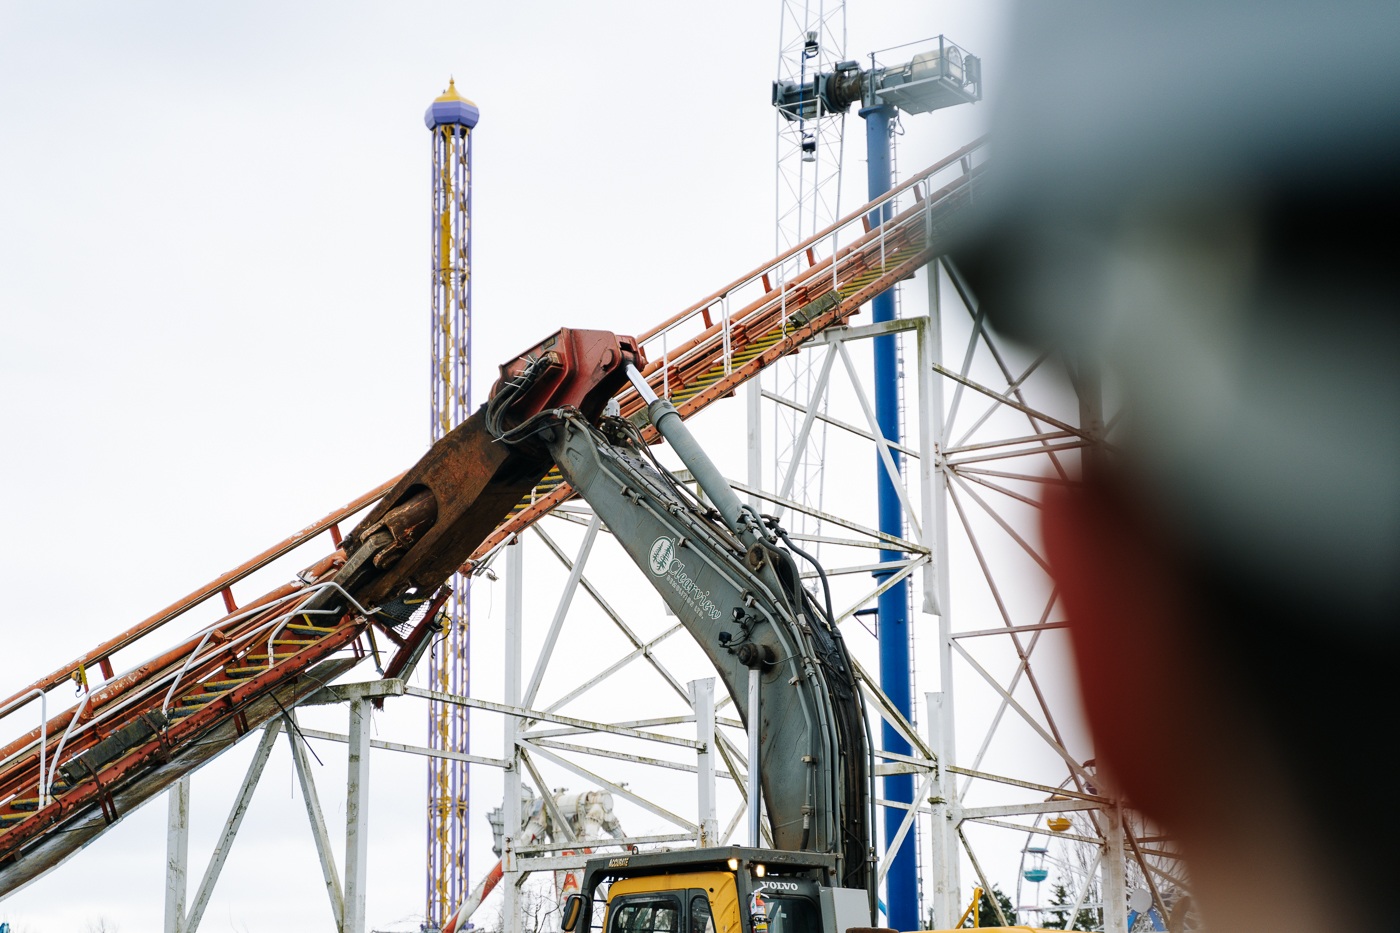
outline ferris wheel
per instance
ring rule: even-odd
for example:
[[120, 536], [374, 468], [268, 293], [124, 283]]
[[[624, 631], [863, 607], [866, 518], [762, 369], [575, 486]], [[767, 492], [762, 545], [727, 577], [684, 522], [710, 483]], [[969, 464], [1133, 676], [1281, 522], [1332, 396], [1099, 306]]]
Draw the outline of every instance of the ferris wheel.
[[[1104, 931], [1105, 927], [1105, 844], [1102, 814], [1091, 810], [1067, 810], [1038, 815], [1022, 846], [1015, 896], [1016, 922], [1052, 929]], [[1127, 929], [1131, 931], [1167, 931], [1170, 917], [1173, 933], [1200, 929], [1190, 901], [1189, 881], [1182, 873], [1180, 857], [1171, 841], [1155, 834], [1133, 813], [1140, 853], [1123, 860], [1124, 889], [1128, 900]], [[1073, 798], [1063, 793], [1051, 795], [1047, 802], [1070, 804]], [[1060, 789], [1070, 789], [1068, 779]]]

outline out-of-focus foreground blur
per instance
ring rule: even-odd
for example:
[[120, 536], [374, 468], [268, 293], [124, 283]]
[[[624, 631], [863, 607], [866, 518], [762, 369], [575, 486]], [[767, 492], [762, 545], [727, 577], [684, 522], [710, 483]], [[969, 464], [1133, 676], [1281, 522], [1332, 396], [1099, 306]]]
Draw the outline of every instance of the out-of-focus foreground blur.
[[1384, 891], [1397, 826], [1386, 762], [1400, 547], [1400, 286], [1393, 249], [1400, 153], [1400, 10], [1395, 4], [1077, 4], [1025, 5], [994, 136], [998, 176], [960, 256], [997, 328], [1021, 340], [1060, 351], [1080, 388], [1109, 399], [1105, 455], [1080, 490], [1046, 504], [1046, 541], [1071, 617], [1080, 669], [1123, 673], [1084, 682], [1085, 702], [1107, 779], [1183, 842], [1205, 920], [1214, 929], [1346, 929], [1377, 919], [1337, 914]]

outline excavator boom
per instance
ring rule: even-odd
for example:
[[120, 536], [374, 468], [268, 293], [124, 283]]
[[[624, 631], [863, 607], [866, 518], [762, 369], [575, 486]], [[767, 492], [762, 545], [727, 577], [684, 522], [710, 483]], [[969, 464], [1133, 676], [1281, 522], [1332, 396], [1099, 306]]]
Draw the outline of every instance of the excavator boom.
[[[715, 666], [748, 729], [758, 728], [761, 779], [773, 843], [777, 849], [834, 855], [844, 887], [866, 888], [869, 877], [868, 746], [864, 711], [852, 664], [828, 609], [802, 587], [800, 573], [775, 521], [766, 522], [741, 503], [687, 429], [672, 403], [657, 398], [633, 369], [633, 383], [648, 402], [647, 416], [698, 480], [714, 508], [696, 499], [653, 459], [636, 423], [620, 417], [604, 417], [598, 427], [575, 411], [557, 410], [536, 429], [566, 480], [588, 502]], [[750, 671], [759, 672], [760, 709], [750, 708]]]

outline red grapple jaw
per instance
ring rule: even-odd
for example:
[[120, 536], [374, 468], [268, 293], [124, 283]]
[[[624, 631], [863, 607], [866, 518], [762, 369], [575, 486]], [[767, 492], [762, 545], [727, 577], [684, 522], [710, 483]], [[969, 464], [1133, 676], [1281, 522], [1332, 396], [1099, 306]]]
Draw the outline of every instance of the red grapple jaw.
[[[503, 426], [515, 426], [541, 412], [569, 406], [596, 422], [608, 400], [626, 384], [626, 365], [643, 366], [644, 358], [634, 339], [604, 331], [564, 329], [501, 368], [502, 378], [492, 392], [493, 400], [436, 443], [396, 484], [346, 539], [347, 566], [336, 579], [365, 607], [382, 604], [412, 588], [425, 595], [440, 586], [534, 488], [554, 464], [542, 445], [501, 443], [488, 424], [487, 409], [500, 406]], [[372, 548], [373, 560], [356, 559], [361, 548]], [[515, 396], [506, 399], [503, 393], [515, 379]], [[529, 372], [528, 385], [521, 380]]]
[[563, 328], [518, 358], [500, 367], [501, 377], [492, 389], [491, 398], [495, 399], [509, 382], [523, 377], [532, 364], [544, 363], [532, 383], [510, 406], [510, 419], [518, 423], [542, 411], [564, 407], [576, 407], [592, 422], [600, 416], [606, 403], [626, 382], [626, 366], [630, 364], [640, 369], [645, 365], [645, 357], [635, 338], [604, 331]]

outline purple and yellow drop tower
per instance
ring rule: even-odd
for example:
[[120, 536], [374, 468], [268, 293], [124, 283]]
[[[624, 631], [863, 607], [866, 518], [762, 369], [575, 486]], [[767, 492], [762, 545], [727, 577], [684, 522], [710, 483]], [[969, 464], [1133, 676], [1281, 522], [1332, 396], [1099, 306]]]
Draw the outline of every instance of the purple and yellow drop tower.
[[[453, 80], [446, 91], [433, 101], [423, 117], [432, 134], [431, 327], [431, 441], [436, 442], [469, 416], [471, 409], [471, 136], [480, 116], [477, 106], [457, 93]], [[428, 772], [428, 878], [425, 916], [430, 929], [439, 929], [467, 894], [469, 789], [469, 770], [466, 762], [433, 757]], [[470, 651], [469, 580], [459, 573], [452, 581], [453, 594], [446, 607], [448, 627], [429, 652], [430, 689], [461, 696], [469, 692]], [[469, 750], [469, 715], [465, 707], [432, 701], [429, 710], [429, 747], [463, 753]]]

